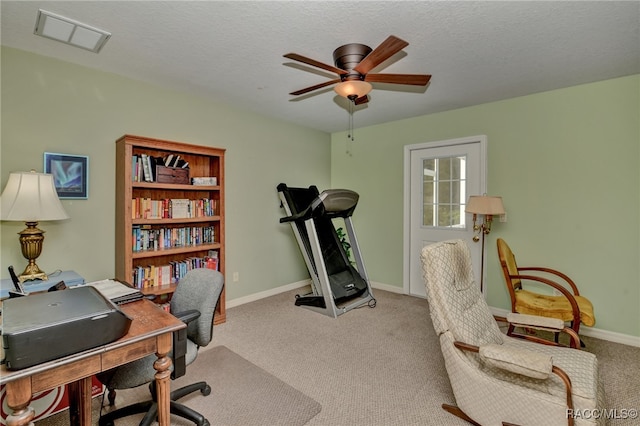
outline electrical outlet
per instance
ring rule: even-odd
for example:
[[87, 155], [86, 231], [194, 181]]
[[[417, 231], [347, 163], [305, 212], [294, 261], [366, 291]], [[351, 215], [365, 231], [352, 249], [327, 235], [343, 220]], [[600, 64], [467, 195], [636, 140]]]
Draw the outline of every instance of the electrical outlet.
[[239, 272], [234, 272], [232, 277], [233, 281], [234, 282], [238, 282], [239, 280]]
[[499, 222], [504, 223], [508, 222], [507, 221], [507, 213], [505, 210], [505, 213], [499, 216]]

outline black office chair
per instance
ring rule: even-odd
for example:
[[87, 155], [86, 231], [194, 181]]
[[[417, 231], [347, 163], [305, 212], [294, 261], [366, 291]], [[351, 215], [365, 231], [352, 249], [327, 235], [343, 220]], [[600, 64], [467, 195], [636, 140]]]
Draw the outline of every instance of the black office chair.
[[[212, 338], [215, 309], [223, 289], [224, 279], [220, 272], [208, 269], [196, 269], [188, 272], [180, 281], [171, 299], [171, 312], [187, 323], [187, 345], [183, 364], [173, 361], [177, 371], [181, 365], [189, 365], [195, 360], [199, 347], [207, 346]], [[115, 398], [115, 390], [133, 388], [148, 383], [153, 399], [123, 407], [101, 416], [99, 426], [113, 426], [116, 419], [139, 413], [146, 413], [139, 425], [149, 425], [156, 420], [157, 414], [156, 392], [153, 363], [158, 358], [153, 354], [141, 359], [113, 369], [97, 376], [108, 389], [110, 405], [113, 405]], [[198, 390], [205, 396], [210, 394], [212, 388], [205, 382], [198, 382], [171, 392], [171, 413], [187, 419], [200, 426], [209, 426], [209, 421], [201, 414], [177, 402], [178, 399]], [[174, 358], [182, 354], [173, 352], [169, 355]]]

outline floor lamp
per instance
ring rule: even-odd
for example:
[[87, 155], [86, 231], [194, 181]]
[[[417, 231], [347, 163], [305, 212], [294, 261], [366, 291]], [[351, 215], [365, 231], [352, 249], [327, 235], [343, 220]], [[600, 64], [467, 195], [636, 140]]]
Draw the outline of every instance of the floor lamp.
[[[503, 203], [501, 197], [482, 195], [484, 196], [470, 196], [465, 209], [465, 212], [473, 214], [473, 230], [474, 232], [473, 241], [477, 243], [480, 239], [479, 233], [482, 237], [480, 287], [481, 293], [483, 290], [484, 266], [485, 242], [485, 235], [490, 234], [493, 215], [500, 215], [505, 214]], [[479, 224], [477, 221], [477, 215], [484, 215], [484, 221]]]

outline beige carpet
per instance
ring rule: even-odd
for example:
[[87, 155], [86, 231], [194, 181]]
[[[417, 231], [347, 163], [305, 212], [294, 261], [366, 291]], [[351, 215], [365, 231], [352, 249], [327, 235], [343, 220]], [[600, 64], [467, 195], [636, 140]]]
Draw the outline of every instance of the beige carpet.
[[[180, 400], [206, 417], [212, 425], [236, 425], [240, 426], [263, 425], [303, 425], [320, 412], [322, 407], [317, 402], [223, 346], [218, 346], [201, 352], [195, 362], [188, 367], [186, 375], [172, 382], [172, 388], [204, 380], [212, 387], [212, 393], [206, 397], [197, 392]], [[147, 385], [133, 390], [117, 391], [116, 407], [141, 400], [148, 400], [149, 394]], [[68, 424], [67, 411], [37, 422], [37, 426], [59, 426]], [[137, 425], [143, 414], [115, 421], [120, 426]], [[98, 411], [101, 398], [97, 396], [94, 400], [94, 424], [97, 424]], [[193, 424], [172, 415], [171, 425], [186, 425]]]
[[[346, 426], [469, 425], [441, 409], [441, 403], [455, 403], [438, 341], [431, 323], [427, 300], [373, 289], [378, 302], [375, 308], [360, 308], [333, 319], [294, 305], [295, 295], [303, 290], [288, 292], [227, 310], [227, 323], [220, 326], [214, 333], [216, 344], [223, 344], [322, 404], [322, 411], [308, 422], [309, 426]], [[640, 409], [640, 394], [637, 389], [640, 378], [640, 348], [584, 337], [587, 350], [596, 354], [607, 395], [607, 408], [625, 409]], [[640, 419], [618, 419], [608, 422], [609, 426], [638, 426]]]
[[[226, 323], [214, 328], [213, 343], [197, 358], [198, 368], [191, 367], [188, 372], [206, 376], [210, 363], [205, 356], [212, 346], [224, 346], [274, 376], [316, 401], [322, 406], [322, 410], [308, 420], [307, 426], [469, 425], [441, 409], [441, 403], [455, 403], [438, 342], [433, 329], [426, 300], [378, 290], [373, 290], [379, 304], [373, 309], [366, 307], [349, 312], [335, 319], [293, 305], [299, 289], [228, 309]], [[640, 409], [638, 386], [640, 367], [640, 348], [585, 337], [586, 349], [596, 354], [607, 395], [607, 408]], [[235, 375], [241, 374], [235, 373], [226, 377], [232, 383], [213, 387], [213, 394], [206, 398], [196, 394], [188, 403], [198, 410], [200, 403], [211, 404], [209, 419], [212, 425], [240, 424], [231, 412], [225, 413], [225, 405], [244, 404], [248, 411], [264, 406], [262, 393], [225, 395], [225, 388], [232, 389]], [[288, 413], [298, 403], [274, 403], [260, 425], [285, 424]], [[639, 420], [616, 419], [609, 422], [609, 426], [630, 426], [639, 424]], [[229, 396], [230, 402], [215, 402]], [[233, 408], [238, 416], [244, 414]], [[132, 424], [118, 422], [117, 426]], [[37, 426], [48, 424], [40, 421]]]

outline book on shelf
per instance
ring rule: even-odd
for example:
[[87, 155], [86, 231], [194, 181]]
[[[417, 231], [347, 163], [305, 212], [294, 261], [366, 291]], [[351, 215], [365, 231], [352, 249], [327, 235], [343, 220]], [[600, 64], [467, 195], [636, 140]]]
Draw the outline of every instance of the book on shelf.
[[181, 168], [188, 168], [188, 162], [182, 157], [178, 154], [174, 154], [170, 153], [162, 157], [158, 157], [157, 164], [162, 165], [166, 167]]
[[217, 177], [192, 177], [191, 180], [192, 185], [199, 186], [216, 186], [217, 184]]
[[150, 166], [148, 159], [148, 155], [146, 154], [141, 154], [140, 158], [142, 165], [144, 180], [144, 181], [149, 182], [153, 181], [152, 180]]
[[172, 218], [190, 218], [190, 199], [171, 199], [170, 209]]
[[132, 158], [132, 165], [131, 163], [132, 168], [131, 171], [132, 175], [132, 179], [134, 182], [138, 182], [139, 180], [138, 167], [138, 159], [137, 155], [133, 155]]
[[160, 271], [159, 278], [159, 285], [162, 286], [171, 284], [171, 269], [170, 265], [166, 264], [167, 265], [162, 265], [159, 267]]

